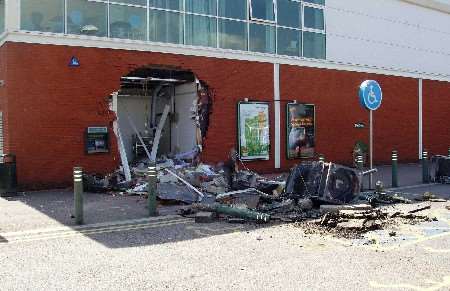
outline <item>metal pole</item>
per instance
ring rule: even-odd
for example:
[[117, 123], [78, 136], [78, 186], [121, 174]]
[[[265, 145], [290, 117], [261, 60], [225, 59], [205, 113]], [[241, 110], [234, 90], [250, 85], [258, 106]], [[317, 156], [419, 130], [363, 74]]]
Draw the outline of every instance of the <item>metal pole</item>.
[[398, 187], [398, 152], [395, 150], [393, 150], [392, 153], [392, 185], [391, 185], [393, 188]]
[[450, 159], [450, 146], [448, 149], [448, 156]]
[[148, 210], [149, 216], [156, 216], [157, 214], [156, 208], [157, 208], [156, 196], [157, 188], [157, 177], [156, 164], [152, 161], [148, 169], [147, 175], [148, 179]]
[[[369, 117], [370, 130], [369, 137], [369, 169], [373, 169], [373, 112], [374, 111], [370, 110]], [[372, 189], [373, 181], [373, 176], [371, 173], [369, 176], [369, 189]]]
[[428, 158], [428, 154], [427, 150], [424, 150], [422, 154], [422, 169], [423, 183], [429, 183], [429, 167]]
[[74, 167], [73, 171], [74, 183], [74, 201], [75, 223], [79, 225], [80, 225], [84, 223], [83, 214], [83, 169], [80, 167]]

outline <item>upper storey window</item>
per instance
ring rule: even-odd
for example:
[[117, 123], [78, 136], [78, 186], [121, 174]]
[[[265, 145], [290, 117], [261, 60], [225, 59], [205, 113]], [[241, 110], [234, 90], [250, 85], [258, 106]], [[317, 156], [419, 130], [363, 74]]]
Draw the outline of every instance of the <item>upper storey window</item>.
[[78, 34], [93, 35], [103, 37], [107, 36], [107, 5], [104, 3], [85, 0], [72, 0], [67, 2], [67, 32], [71, 34]]
[[0, 35], [5, 29], [5, 0], [0, 0]]
[[[20, 17], [22, 30], [113, 38], [117, 41], [123, 39], [215, 48], [285, 56], [326, 59], [325, 0], [15, 0], [20, 1], [21, 13]], [[4, 10], [5, 0], [0, 0], [0, 34], [4, 29]]]
[[219, 9], [218, 9], [220, 18], [221, 17], [237, 19], [246, 20], [247, 18], [247, 0], [218, 0]]
[[316, 29], [320, 30], [324, 30], [324, 14], [323, 9], [314, 8], [314, 7], [305, 6], [304, 9], [304, 28]]
[[38, 1], [34, 0], [21, 0], [21, 28], [25, 30], [34, 31], [49, 32], [60, 33], [64, 32], [64, 0], [42, 0]]
[[250, 15], [252, 20], [259, 20], [263, 21], [274, 22], [275, 20], [275, 9], [273, 0], [250, 0], [251, 5], [250, 6]]
[[186, 12], [189, 12], [199, 14], [216, 16], [217, 14], [217, 0], [186, 0]]
[[278, 0], [278, 4], [277, 8], [278, 14], [278, 24], [281, 26], [296, 28], [301, 28], [301, 6], [300, 2], [297, 2], [289, 0]]

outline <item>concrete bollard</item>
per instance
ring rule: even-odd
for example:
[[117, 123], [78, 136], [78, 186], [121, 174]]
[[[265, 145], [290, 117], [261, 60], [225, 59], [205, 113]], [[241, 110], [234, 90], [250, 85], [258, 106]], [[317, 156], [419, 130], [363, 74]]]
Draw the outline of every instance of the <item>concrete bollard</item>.
[[83, 169], [80, 167], [74, 167], [73, 171], [74, 183], [74, 201], [75, 223], [79, 225], [80, 225], [84, 223], [83, 212]]
[[395, 150], [393, 150], [392, 153], [392, 185], [391, 185], [393, 188], [398, 187], [398, 152]]
[[157, 214], [157, 203], [156, 199], [157, 191], [157, 175], [156, 164], [152, 163], [148, 168], [147, 176], [148, 180], [148, 210], [149, 216], [156, 216]]
[[424, 150], [422, 154], [422, 169], [423, 183], [429, 183], [429, 166], [428, 155], [428, 151], [426, 150]]

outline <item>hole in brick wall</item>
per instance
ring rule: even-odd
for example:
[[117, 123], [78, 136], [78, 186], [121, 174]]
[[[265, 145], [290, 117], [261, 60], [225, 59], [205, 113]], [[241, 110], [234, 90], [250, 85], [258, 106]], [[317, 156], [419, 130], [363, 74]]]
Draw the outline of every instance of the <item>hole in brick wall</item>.
[[121, 79], [120, 90], [112, 95], [112, 106], [118, 118], [117, 127], [120, 131], [124, 151], [129, 162], [135, 162], [148, 156], [142, 144], [141, 139], [150, 153], [155, 143], [157, 148], [157, 157], [168, 157], [188, 155], [197, 158], [202, 150], [209, 124], [209, 117], [212, 106], [212, 94], [206, 83], [198, 79], [193, 72], [170, 67], [150, 66], [135, 69]]

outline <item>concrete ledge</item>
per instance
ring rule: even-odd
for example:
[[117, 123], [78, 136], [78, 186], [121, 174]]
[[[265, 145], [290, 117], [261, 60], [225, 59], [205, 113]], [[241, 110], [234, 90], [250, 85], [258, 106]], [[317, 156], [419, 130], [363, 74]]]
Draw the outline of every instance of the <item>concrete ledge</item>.
[[424, 7], [440, 11], [446, 13], [450, 14], [450, 4], [446, 4], [444, 1], [440, 0], [403, 0], [403, 1], [418, 5]]

